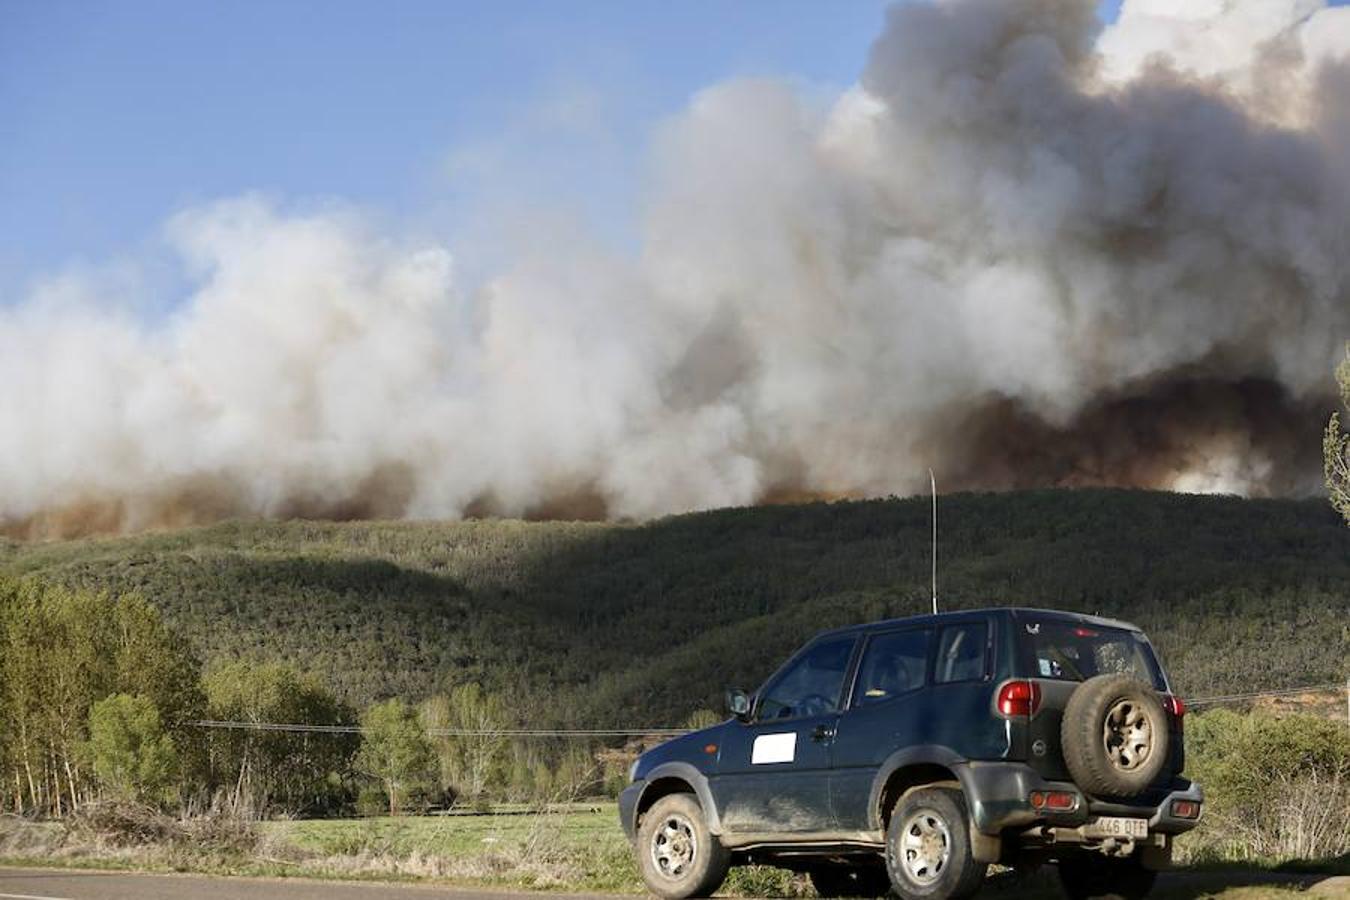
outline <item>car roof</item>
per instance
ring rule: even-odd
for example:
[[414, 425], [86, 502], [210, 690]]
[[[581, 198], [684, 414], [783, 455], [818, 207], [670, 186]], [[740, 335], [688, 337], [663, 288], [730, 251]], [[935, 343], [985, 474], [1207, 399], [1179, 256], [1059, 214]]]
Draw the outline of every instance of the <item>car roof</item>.
[[819, 636], [888, 630], [892, 628], [926, 625], [940, 625], [952, 621], [989, 616], [1012, 618], [1050, 619], [1107, 628], [1141, 631], [1136, 625], [1122, 621], [1078, 612], [1026, 607], [986, 607], [982, 608], [956, 610], [948, 612], [890, 619], [867, 623], [860, 623], [820, 632]]

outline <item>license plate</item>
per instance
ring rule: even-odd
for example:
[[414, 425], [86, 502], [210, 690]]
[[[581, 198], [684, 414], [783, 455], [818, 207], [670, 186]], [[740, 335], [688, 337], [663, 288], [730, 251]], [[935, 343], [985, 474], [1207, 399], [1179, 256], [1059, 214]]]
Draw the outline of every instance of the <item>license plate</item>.
[[1087, 837], [1103, 837], [1146, 838], [1148, 834], [1148, 823], [1146, 819], [1115, 817], [1101, 817], [1088, 823], [1083, 830]]

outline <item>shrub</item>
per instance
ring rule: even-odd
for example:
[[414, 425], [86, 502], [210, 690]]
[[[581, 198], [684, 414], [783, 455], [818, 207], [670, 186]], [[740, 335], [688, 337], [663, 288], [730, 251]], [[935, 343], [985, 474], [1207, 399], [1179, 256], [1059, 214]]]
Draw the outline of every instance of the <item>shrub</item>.
[[1227, 710], [1217, 710], [1190, 718], [1187, 739], [1189, 773], [1205, 787], [1207, 799], [1206, 819], [1191, 844], [1193, 855], [1248, 860], [1324, 859], [1350, 852], [1350, 733], [1340, 722], [1303, 715], [1280, 717], [1260, 713], [1242, 714]]
[[66, 835], [78, 842], [96, 846], [118, 848], [151, 846], [243, 856], [253, 851], [259, 843], [259, 833], [253, 824], [217, 809], [198, 815], [175, 817], [149, 806], [125, 801], [107, 801], [83, 805], [63, 823]]

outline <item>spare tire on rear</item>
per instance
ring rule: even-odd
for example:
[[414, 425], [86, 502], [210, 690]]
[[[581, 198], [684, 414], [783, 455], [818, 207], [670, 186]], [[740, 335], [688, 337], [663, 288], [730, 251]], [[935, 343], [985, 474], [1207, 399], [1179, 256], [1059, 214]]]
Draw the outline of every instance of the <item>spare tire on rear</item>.
[[1127, 675], [1100, 675], [1083, 682], [1072, 695], [1064, 711], [1061, 726], [1061, 744], [1066, 765], [1079, 787], [1090, 795], [1130, 799], [1142, 793], [1161, 775], [1170, 753], [1168, 720], [1158, 694], [1148, 685]]

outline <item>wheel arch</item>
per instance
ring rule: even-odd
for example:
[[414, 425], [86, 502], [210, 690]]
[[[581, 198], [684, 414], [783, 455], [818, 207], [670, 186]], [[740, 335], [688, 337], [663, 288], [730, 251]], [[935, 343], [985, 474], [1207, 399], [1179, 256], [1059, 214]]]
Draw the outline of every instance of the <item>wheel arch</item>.
[[869, 824], [871, 828], [884, 832], [888, 824], [889, 815], [895, 804], [908, 790], [925, 785], [944, 784], [960, 788], [969, 799], [971, 787], [965, 759], [950, 749], [936, 745], [922, 745], [903, 749], [894, 753], [880, 766], [869, 795]]
[[722, 831], [718, 814], [706, 776], [692, 765], [680, 762], [672, 762], [659, 765], [646, 775], [646, 784], [639, 797], [634, 810], [634, 832], [640, 824], [643, 814], [663, 797], [673, 794], [686, 793], [694, 795], [702, 810], [709, 830], [713, 835], [720, 835]]
[[882, 764], [874, 781], [869, 801], [869, 821], [872, 828], [885, 833], [888, 827], [891, 810], [906, 793], [924, 786], [937, 785], [957, 788], [962, 795], [969, 818], [968, 834], [973, 855], [976, 860], [987, 863], [999, 862], [1003, 854], [1003, 841], [997, 833], [985, 834], [979, 828], [980, 809], [985, 800], [968, 760], [946, 747], [935, 745], [922, 745], [897, 751]]

